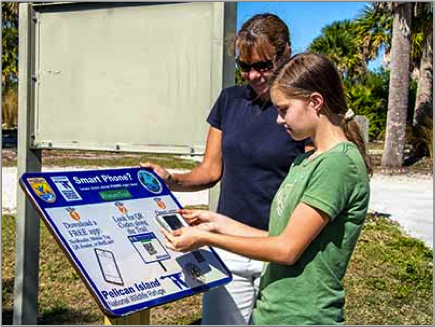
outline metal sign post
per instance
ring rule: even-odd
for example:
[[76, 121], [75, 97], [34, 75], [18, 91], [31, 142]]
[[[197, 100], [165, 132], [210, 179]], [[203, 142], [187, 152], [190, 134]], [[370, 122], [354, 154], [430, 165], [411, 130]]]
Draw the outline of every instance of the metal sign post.
[[[15, 272], [14, 297], [14, 306], [13, 323], [17, 325], [25, 325], [36, 324], [38, 310], [37, 306], [38, 292], [39, 254], [40, 219], [22, 191], [17, 189], [16, 241]], [[20, 23], [19, 28], [19, 53], [20, 57], [19, 64], [19, 109], [18, 123], [19, 127], [18, 140], [17, 181], [23, 173], [31, 171], [36, 172], [41, 171], [41, 150], [31, 148], [32, 135], [31, 130], [33, 116], [32, 112], [34, 100], [34, 94], [32, 86], [33, 81], [31, 77], [33, 68], [32, 53], [31, 55], [33, 26], [31, 4], [19, 4]]]

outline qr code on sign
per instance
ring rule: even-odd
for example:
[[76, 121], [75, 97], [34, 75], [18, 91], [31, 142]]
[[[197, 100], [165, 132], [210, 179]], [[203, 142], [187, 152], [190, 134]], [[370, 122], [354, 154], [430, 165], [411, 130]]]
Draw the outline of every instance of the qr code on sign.
[[157, 252], [154, 247], [152, 243], [148, 242], [146, 243], [142, 243], [143, 247], [145, 248], [149, 255], [153, 255], [157, 254]]

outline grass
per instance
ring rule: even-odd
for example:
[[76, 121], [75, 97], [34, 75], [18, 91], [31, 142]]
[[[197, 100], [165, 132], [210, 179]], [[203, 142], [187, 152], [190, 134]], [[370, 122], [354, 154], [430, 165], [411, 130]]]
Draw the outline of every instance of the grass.
[[[347, 323], [353, 325], [403, 325], [407, 324], [418, 325], [433, 325], [433, 264], [433, 252], [420, 241], [404, 235], [399, 226], [384, 216], [372, 214], [367, 216], [367, 221], [350, 264], [345, 278]], [[38, 324], [104, 324], [104, 317], [97, 305], [45, 226], [41, 222], [41, 241], [39, 287], [39, 311]], [[12, 324], [14, 267], [15, 217], [10, 215], [2, 215], [2, 245], [3, 249], [2, 272], [2, 324]], [[196, 295], [151, 309], [151, 325], [179, 325], [197, 324], [201, 316], [201, 295]]]
[[346, 310], [348, 323], [366, 325], [382, 324], [395, 325], [433, 325], [433, 251], [426, 246], [422, 241], [404, 235], [398, 225], [384, 216], [369, 214], [363, 232], [359, 240], [345, 279], [347, 293]]
[[[140, 162], [150, 161], [156, 164], [174, 169], [192, 169], [197, 163], [192, 160], [187, 160], [176, 155], [164, 154], [119, 153], [115, 152], [82, 151], [63, 150], [42, 150], [42, 166], [72, 167], [72, 166], [95, 167], [125, 167], [138, 166]], [[2, 151], [2, 167], [13, 167], [17, 165], [16, 156], [16, 150], [11, 150], [7, 151]]]
[[[42, 166], [72, 167], [79, 166], [91, 169], [102, 167], [127, 167], [138, 166], [140, 162], [150, 161], [166, 168], [179, 169], [191, 169], [196, 166], [196, 162], [177, 155], [163, 154], [147, 154], [118, 152], [100, 151], [58, 150], [42, 150]], [[384, 142], [370, 142], [367, 147], [368, 150], [371, 154], [372, 162], [376, 173], [399, 174], [418, 173], [433, 174], [433, 158], [424, 158], [410, 166], [395, 168], [381, 168], [382, 151], [384, 146]], [[14, 167], [17, 165], [16, 154], [16, 149], [2, 150], [2, 167]]]

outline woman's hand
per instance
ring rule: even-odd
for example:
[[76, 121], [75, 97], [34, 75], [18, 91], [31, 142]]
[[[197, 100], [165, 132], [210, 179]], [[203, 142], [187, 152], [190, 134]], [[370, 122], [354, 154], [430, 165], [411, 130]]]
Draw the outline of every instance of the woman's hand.
[[165, 183], [169, 186], [171, 181], [171, 174], [164, 168], [156, 164], [150, 163], [152, 162], [148, 162], [142, 163], [141, 161], [140, 165], [141, 167], [146, 168], [150, 168], [161, 178], [162, 178]]
[[183, 227], [174, 231], [170, 232], [161, 227], [161, 231], [166, 238], [166, 247], [174, 251], [183, 252], [188, 252], [196, 249], [203, 246], [206, 239], [207, 232], [198, 228], [188, 226], [190, 227]]
[[188, 224], [195, 227], [208, 232], [219, 232], [219, 228], [224, 222], [226, 217], [220, 214], [214, 212], [203, 210], [180, 209], [176, 211], [181, 214]]

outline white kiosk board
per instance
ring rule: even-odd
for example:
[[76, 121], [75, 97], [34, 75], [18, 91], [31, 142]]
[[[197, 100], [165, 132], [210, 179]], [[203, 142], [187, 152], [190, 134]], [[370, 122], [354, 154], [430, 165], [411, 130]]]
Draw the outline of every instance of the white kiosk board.
[[224, 84], [234, 83], [234, 60], [228, 60], [229, 30], [234, 33], [235, 13], [227, 14], [229, 5], [221, 2], [166, 3], [69, 3], [33, 5], [33, 40], [31, 50], [32, 73], [34, 110], [32, 130], [32, 148], [39, 149], [50, 148], [190, 154], [203, 155], [208, 127], [206, 120], [208, 113]]
[[163, 304], [187, 296], [206, 291], [230, 281], [232, 277], [229, 271], [212, 248], [204, 247], [189, 253], [174, 252], [165, 247], [165, 239], [159, 228], [160, 221], [175, 229], [185, 222], [177, 218], [176, 210], [182, 207], [161, 179], [150, 170], [141, 168], [124, 168], [118, 169], [63, 172], [25, 173], [20, 180], [20, 185], [67, 256], [104, 313], [110, 317], [124, 316], [140, 310]]

